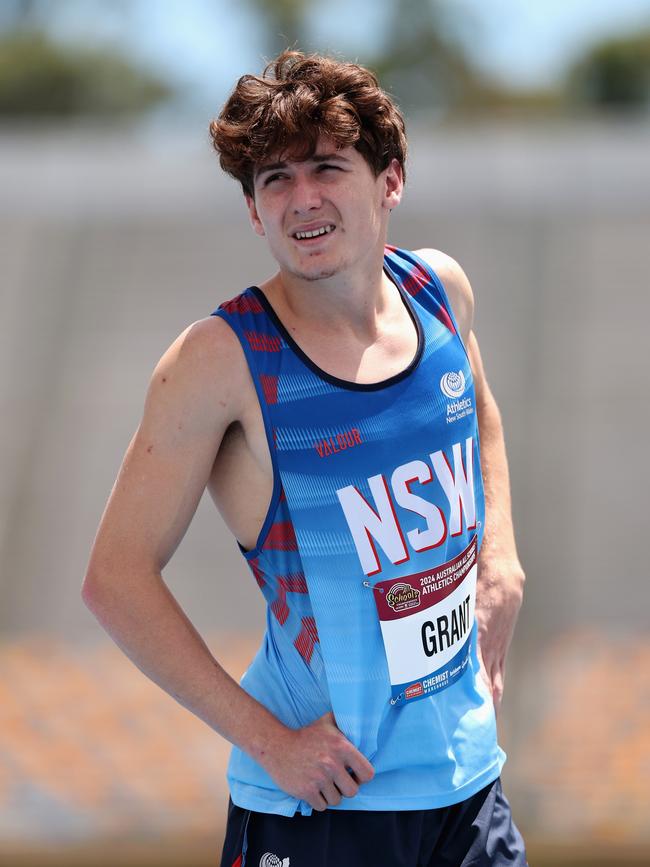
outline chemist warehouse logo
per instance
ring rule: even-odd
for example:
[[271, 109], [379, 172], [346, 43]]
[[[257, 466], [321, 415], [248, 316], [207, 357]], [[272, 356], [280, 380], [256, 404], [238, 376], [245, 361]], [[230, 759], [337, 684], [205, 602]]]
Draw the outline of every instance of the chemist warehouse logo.
[[465, 375], [461, 369], [457, 372], [451, 371], [444, 374], [440, 381], [440, 388], [443, 393], [450, 401], [447, 405], [446, 419], [447, 423], [452, 423], [474, 412], [471, 397], [462, 398], [467, 386]]

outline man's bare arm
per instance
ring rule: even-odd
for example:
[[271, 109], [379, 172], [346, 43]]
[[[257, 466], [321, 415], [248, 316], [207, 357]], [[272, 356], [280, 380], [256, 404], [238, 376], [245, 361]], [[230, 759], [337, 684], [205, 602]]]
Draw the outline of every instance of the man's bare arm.
[[342, 735], [330, 714], [297, 731], [290, 730], [250, 696], [222, 669], [163, 580], [161, 573], [186, 532], [208, 481], [219, 445], [229, 424], [240, 416], [242, 397], [252, 385], [237, 338], [223, 321], [213, 318], [190, 325], [164, 354], [151, 377], [142, 421], [130, 443], [97, 532], [82, 590], [82, 599], [122, 650], [147, 676], [208, 725], [257, 760], [284, 790], [320, 809], [356, 793], [358, 784], [345, 768], [352, 768], [359, 783], [373, 776], [370, 764]]
[[485, 497], [485, 526], [478, 567], [476, 610], [480, 651], [484, 670], [491, 690], [496, 710], [500, 708], [504, 687], [506, 658], [523, 598], [524, 574], [517, 552], [512, 519], [509, 474], [500, 412], [485, 378], [478, 344], [472, 331], [468, 348], [474, 379], [480, 383], [476, 393], [479, 431], [481, 442], [481, 460]]
[[474, 381], [481, 448], [481, 461], [486, 507], [484, 534], [478, 565], [476, 612], [482, 669], [498, 711], [503, 695], [506, 658], [523, 598], [524, 573], [517, 554], [512, 517], [509, 476], [503, 429], [499, 409], [487, 382], [477, 340], [472, 329], [474, 308], [473, 295], [468, 278], [456, 261], [437, 250], [424, 250], [419, 253], [431, 265], [442, 280], [467, 349]]

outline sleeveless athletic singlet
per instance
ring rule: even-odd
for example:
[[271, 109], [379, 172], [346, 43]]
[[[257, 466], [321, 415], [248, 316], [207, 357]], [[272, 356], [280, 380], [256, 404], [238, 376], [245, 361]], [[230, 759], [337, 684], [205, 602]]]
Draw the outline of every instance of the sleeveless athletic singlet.
[[[373, 764], [376, 776], [334, 809], [395, 810], [441, 808], [470, 797], [498, 777], [506, 757], [498, 745], [492, 699], [479, 674], [474, 611], [477, 554], [481, 544], [484, 507], [474, 389], [469, 361], [441, 282], [429, 266], [412, 252], [387, 246], [383, 268], [398, 290], [418, 332], [418, 350], [405, 371], [379, 383], [357, 384], [335, 378], [318, 368], [293, 341], [259, 288], [253, 286], [212, 313], [226, 319], [240, 340], [258, 394], [273, 465], [273, 496], [254, 550], [242, 551], [267, 602], [267, 629], [261, 648], [241, 681], [242, 687], [291, 728], [302, 727], [332, 709], [339, 729]], [[232, 801], [245, 809], [282, 815], [311, 814], [311, 807], [280, 790], [269, 775], [245, 752], [233, 747], [228, 772]]]

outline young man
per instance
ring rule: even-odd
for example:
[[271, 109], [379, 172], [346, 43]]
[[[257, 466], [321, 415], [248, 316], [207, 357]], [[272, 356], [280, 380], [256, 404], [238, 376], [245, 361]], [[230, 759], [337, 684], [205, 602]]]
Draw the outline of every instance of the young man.
[[[320, 57], [285, 51], [260, 77], [244, 75], [210, 131], [223, 168], [241, 182], [254, 231], [267, 240], [279, 271], [187, 328], [162, 356], [152, 376], [141, 424], [130, 444], [95, 540], [83, 592], [85, 602], [129, 657], [153, 680], [234, 745], [228, 773], [231, 799], [222, 865], [323, 865], [524, 865], [524, 848], [498, 781], [505, 756], [497, 745], [495, 711], [501, 699], [505, 658], [522, 598], [523, 577], [513, 538], [506, 459], [499, 413], [487, 384], [472, 327], [473, 300], [468, 280], [456, 262], [437, 250], [405, 251], [386, 246], [389, 212], [401, 202], [406, 145], [402, 115], [366, 69]], [[268, 603], [267, 634], [240, 687], [222, 670], [163, 582], [161, 572], [184, 534], [206, 485], [236, 539]]]

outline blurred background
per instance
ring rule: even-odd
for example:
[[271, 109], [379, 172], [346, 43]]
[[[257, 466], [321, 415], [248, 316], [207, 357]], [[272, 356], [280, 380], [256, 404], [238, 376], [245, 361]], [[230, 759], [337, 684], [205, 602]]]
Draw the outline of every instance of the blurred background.
[[[406, 113], [411, 151], [405, 200], [393, 217], [391, 243], [407, 247], [436, 246], [461, 261], [477, 298], [477, 329], [488, 376], [503, 413], [509, 451], [518, 542], [529, 582], [510, 660], [500, 731], [509, 759], [503, 776], [516, 820], [527, 838], [531, 865], [650, 865], [650, 646], [647, 535], [648, 322], [650, 315], [650, 8], [649, 0], [365, 0], [322, 4], [303, 0], [166, 0], [3, 0], [0, 7], [0, 393], [2, 414], [0, 504], [0, 865], [205, 865], [218, 863], [226, 809], [225, 766], [230, 746], [145, 678], [104, 635], [79, 596], [92, 539], [127, 444], [139, 421], [149, 377], [159, 357], [183, 328], [271, 271], [272, 261], [248, 225], [238, 186], [221, 173], [206, 130], [239, 75], [257, 71], [285, 45], [331, 53], [372, 66]], [[264, 622], [263, 599], [207, 495], [164, 578], [217, 657], [234, 676], [241, 675], [259, 644]]]

